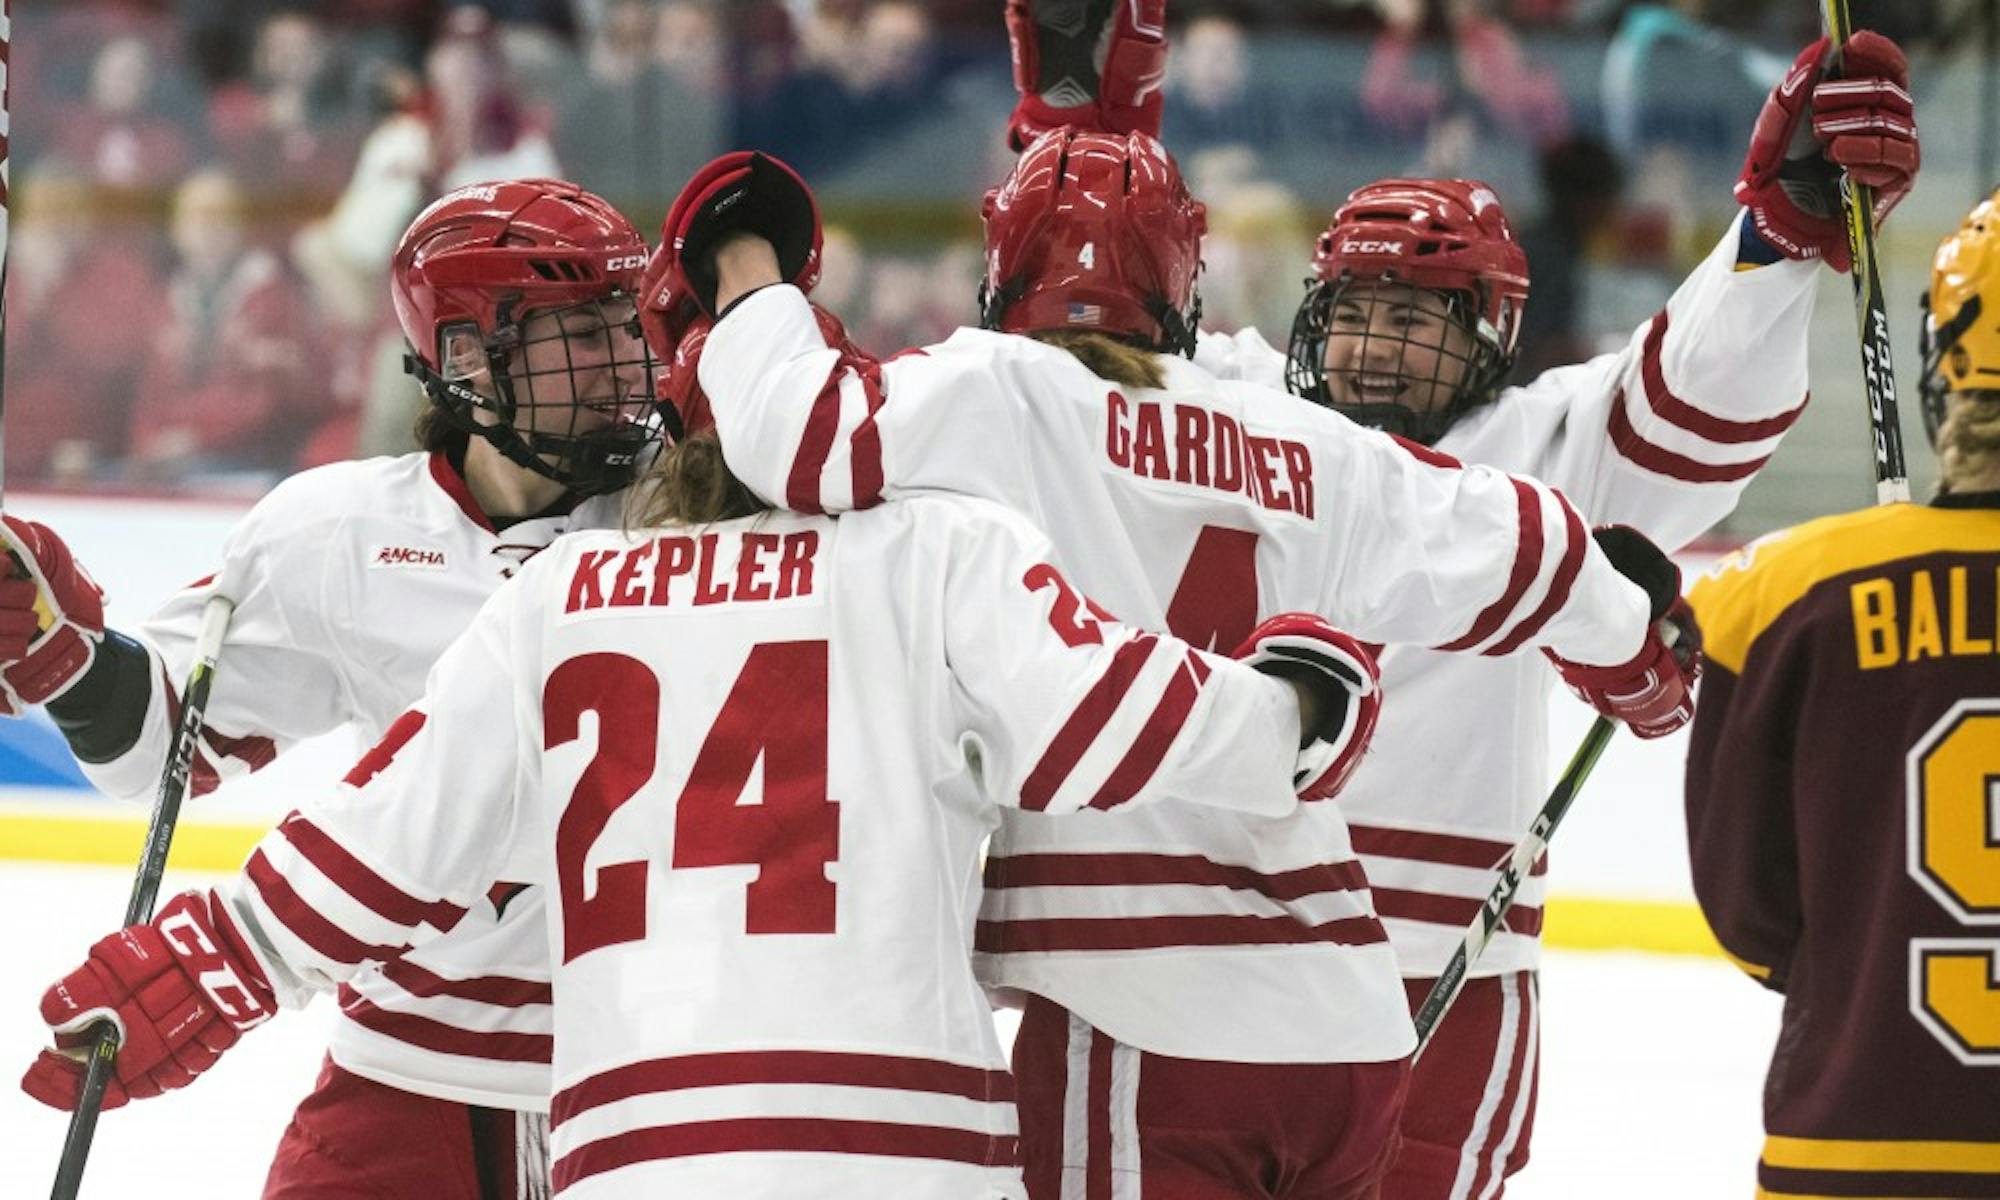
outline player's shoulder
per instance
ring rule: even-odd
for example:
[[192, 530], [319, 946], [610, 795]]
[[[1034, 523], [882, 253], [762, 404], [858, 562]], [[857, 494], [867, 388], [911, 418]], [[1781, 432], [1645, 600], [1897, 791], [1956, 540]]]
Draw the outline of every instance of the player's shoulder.
[[940, 544], [954, 544], [997, 537], [1019, 541], [1038, 540], [1043, 536], [1031, 522], [1012, 509], [992, 500], [968, 494], [929, 491], [907, 495], [867, 510], [843, 515], [838, 522], [843, 529], [866, 530], [872, 537]]
[[1950, 550], [1991, 548], [1991, 527], [1977, 531], [1945, 510], [1910, 504], [1894, 504], [1823, 517], [1761, 537], [1726, 556], [1691, 585], [1687, 595], [1703, 626], [1705, 647], [1712, 659], [1739, 670], [1756, 640], [1821, 587], [1903, 558]]
[[261, 539], [281, 539], [319, 533], [361, 514], [382, 514], [420, 507], [425, 492], [437, 490], [431, 478], [431, 456], [422, 452], [326, 464], [303, 471], [281, 481], [251, 509], [240, 530]]
[[1285, 352], [1273, 346], [1256, 327], [1250, 326], [1231, 334], [1202, 329], [1198, 335], [1195, 363], [1218, 378], [1246, 380], [1273, 386], [1282, 386], [1286, 361]]

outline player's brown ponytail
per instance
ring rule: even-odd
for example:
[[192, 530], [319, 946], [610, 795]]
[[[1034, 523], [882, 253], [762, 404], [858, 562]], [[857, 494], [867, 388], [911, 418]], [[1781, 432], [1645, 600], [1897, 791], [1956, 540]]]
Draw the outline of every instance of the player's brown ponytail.
[[1165, 386], [1165, 373], [1158, 354], [1096, 332], [1059, 330], [1034, 332], [1029, 337], [1067, 351], [1094, 374], [1103, 379], [1129, 388], [1159, 390]]
[[1959, 392], [1952, 396], [1946, 419], [1938, 434], [1942, 491], [1962, 494], [2000, 490], [2000, 391]]
[[665, 449], [633, 491], [627, 512], [628, 525], [644, 528], [668, 524], [696, 525], [751, 515], [771, 508], [729, 471], [713, 430], [706, 430]]

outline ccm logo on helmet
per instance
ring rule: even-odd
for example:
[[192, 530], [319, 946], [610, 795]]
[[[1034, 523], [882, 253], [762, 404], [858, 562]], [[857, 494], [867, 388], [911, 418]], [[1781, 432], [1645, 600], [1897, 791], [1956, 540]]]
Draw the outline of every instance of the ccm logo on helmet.
[[608, 272], [618, 272], [636, 269], [643, 269], [647, 262], [647, 256], [643, 254], [635, 254], [610, 258], [606, 261], [604, 269]]
[[1401, 255], [1403, 251], [1403, 243], [1395, 241], [1355, 240], [1348, 240], [1341, 243], [1340, 249], [1342, 253], [1355, 254], [1378, 254]]

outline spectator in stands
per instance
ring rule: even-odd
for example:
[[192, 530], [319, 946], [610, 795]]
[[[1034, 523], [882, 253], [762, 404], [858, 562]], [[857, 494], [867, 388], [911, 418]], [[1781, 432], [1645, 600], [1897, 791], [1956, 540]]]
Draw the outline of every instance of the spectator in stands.
[[661, 6], [653, 0], [611, 0], [584, 54], [588, 73], [568, 90], [556, 136], [561, 157], [575, 178], [596, 192], [636, 205], [673, 193], [698, 168], [720, 150], [728, 118], [722, 35], [718, 16], [709, 4], [682, 0]]
[[276, 474], [288, 468], [329, 407], [325, 377], [313, 344], [313, 328], [301, 287], [276, 254], [252, 242], [247, 201], [241, 185], [221, 170], [205, 169], [192, 175], [175, 193], [169, 232], [177, 260], [167, 283], [166, 301], [149, 318], [152, 334], [129, 430], [134, 469], [141, 478], [175, 480], [194, 475], [250, 471]]
[[57, 114], [52, 144], [58, 157], [84, 168], [99, 185], [133, 191], [164, 193], [187, 171], [194, 155], [191, 140], [182, 126], [153, 107], [156, 66], [154, 50], [145, 39], [127, 34], [106, 41], [92, 62], [84, 104], [65, 107]]
[[835, 171], [885, 137], [936, 110], [943, 75], [929, 15], [916, 0], [873, 0], [849, 26], [821, 13], [800, 38], [803, 68], [785, 77], [765, 95], [746, 95], [739, 113], [738, 143], [766, 148], [807, 173]]
[[[1369, 118], [1412, 139], [1455, 116], [1472, 113], [1504, 133], [1539, 145], [1561, 137], [1570, 127], [1567, 101], [1555, 73], [1530, 63], [1509, 28], [1489, 12], [1486, 0], [1375, 0], [1385, 25], [1373, 48], [1362, 84], [1361, 101]], [[1441, 41], [1449, 50], [1440, 72], [1433, 69], [1426, 48]]]
[[1538, 162], [1544, 200], [1540, 215], [1522, 230], [1521, 241], [1534, 282], [1534, 303], [1525, 307], [1520, 338], [1520, 378], [1531, 378], [1552, 367], [1588, 360], [1602, 348], [1592, 343], [1581, 309], [1584, 281], [1593, 248], [1618, 222], [1624, 183], [1624, 165], [1604, 142], [1589, 136], [1576, 136], [1544, 149]]
[[145, 346], [141, 338], [106, 336], [104, 312], [107, 302], [134, 313], [152, 310], [160, 288], [150, 226], [118, 226], [104, 219], [105, 193], [78, 170], [49, 157], [18, 177], [6, 303], [8, 364], [7, 467], [16, 476], [43, 482], [74, 483], [92, 478], [123, 452], [133, 389]]
[[318, 17], [304, 10], [282, 10], [266, 18], [256, 32], [248, 77], [223, 83], [209, 97], [208, 122], [216, 152], [239, 179], [260, 181], [261, 189], [330, 196], [345, 182], [362, 135], [349, 104], [332, 36]]
[[450, 10], [424, 62], [432, 189], [443, 192], [465, 184], [500, 178], [557, 177], [563, 174], [548, 136], [522, 104], [514, 89], [498, 30], [484, 8], [462, 4]]
[[1214, 147], [1236, 145], [1260, 148], [1274, 144], [1282, 135], [1282, 117], [1267, 97], [1253, 87], [1249, 53], [1241, 23], [1224, 13], [1209, 13], [1192, 18], [1174, 47], [1166, 95], [1164, 128], [1169, 131], [1170, 147], [1183, 161]]

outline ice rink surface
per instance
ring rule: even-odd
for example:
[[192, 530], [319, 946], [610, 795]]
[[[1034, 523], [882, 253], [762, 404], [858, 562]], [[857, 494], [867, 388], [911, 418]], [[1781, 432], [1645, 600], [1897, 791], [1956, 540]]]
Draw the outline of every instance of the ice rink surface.
[[[1777, 1025], [1778, 1002], [1719, 960], [1617, 953], [1550, 952], [1543, 976], [1543, 1083], [1531, 1164], [1505, 1194], [1518, 1200], [1698, 1200], [1751, 1196], [1759, 1135], [1758, 1104], [1763, 1068]], [[226, 1200], [257, 1196], [276, 1138], [318, 1069], [332, 1010], [330, 999], [253, 1031], [190, 1089], [107, 1113], [99, 1125], [82, 1197], [157, 1200]], [[13, 1084], [44, 1039], [35, 1009], [42, 987], [81, 960], [91, 940], [113, 928], [124, 908], [132, 876], [127, 868], [65, 867], [0, 863], [0, 912], [4, 912], [9, 962], [0, 984], [0, 1039], [8, 1081], [0, 1091], [0, 1196], [10, 1200], [47, 1195], [67, 1118], [30, 1100]], [[164, 894], [204, 882], [202, 876], [170, 876]]]

